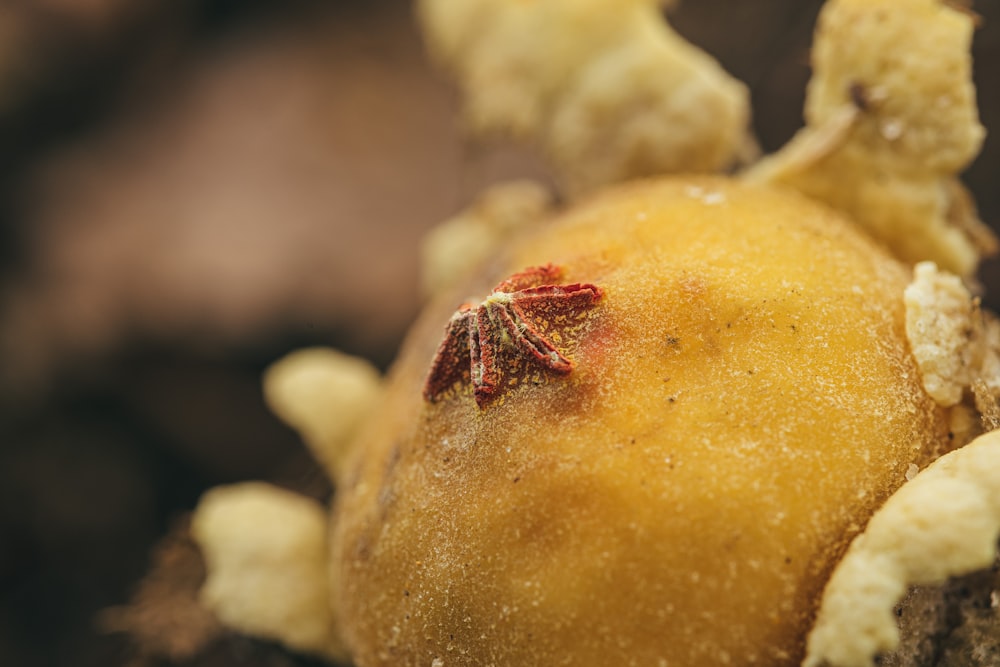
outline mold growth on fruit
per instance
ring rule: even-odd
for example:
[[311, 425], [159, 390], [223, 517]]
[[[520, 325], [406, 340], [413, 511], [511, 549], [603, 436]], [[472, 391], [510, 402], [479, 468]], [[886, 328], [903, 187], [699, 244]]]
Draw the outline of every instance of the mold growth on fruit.
[[462, 121], [473, 136], [510, 136], [534, 141], [545, 154], [564, 193], [575, 197], [607, 184], [663, 173], [724, 171], [754, 152], [749, 130], [749, 91], [712, 58], [677, 34], [663, 17], [660, 0], [550, 0], [546, 2], [422, 0], [415, 5], [432, 58], [454, 77], [462, 92]]
[[996, 559], [1000, 522], [1000, 431], [978, 437], [972, 444], [941, 457], [897, 492], [872, 518], [864, 533], [856, 538], [827, 585], [815, 626], [810, 634], [804, 667], [870, 665], [877, 654], [895, 650], [900, 640], [893, 608], [912, 584], [942, 584], [948, 577], [988, 568]]
[[[801, 663], [822, 600], [806, 664], [864, 665], [894, 645], [891, 606], [911, 586], [990, 564], [997, 538], [997, 434], [979, 435], [1000, 425], [1000, 323], [980, 309], [971, 275], [997, 244], [957, 179], [983, 140], [970, 75], [971, 18], [936, 0], [829, 0], [817, 28], [804, 130], [784, 148], [734, 177], [672, 177], [612, 187], [543, 221], [556, 202], [541, 187], [503, 187], [438, 231], [425, 250], [428, 293], [530, 266], [500, 282], [484, 300], [434, 300], [415, 325], [377, 399], [378, 405], [348, 445], [324, 422], [338, 396], [316, 384], [287, 411], [310, 441], [345, 447], [328, 460], [338, 491], [328, 529], [328, 587], [334, 637], [362, 667], [414, 664], [760, 664], [785, 667]], [[714, 69], [664, 29], [656, 0], [519, 2], [512, 0], [422, 0], [418, 6], [432, 52], [460, 81], [469, 127], [533, 139], [549, 160], [566, 201], [603, 184], [655, 173], [715, 170], [732, 165], [745, 136], [743, 88], [693, 75]]]

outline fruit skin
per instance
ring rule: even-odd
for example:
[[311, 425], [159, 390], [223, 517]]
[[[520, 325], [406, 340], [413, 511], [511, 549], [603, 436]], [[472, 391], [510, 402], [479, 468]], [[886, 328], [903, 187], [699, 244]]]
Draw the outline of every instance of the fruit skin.
[[450, 296], [431, 305], [415, 326], [395, 367], [384, 404], [357, 441], [355, 458], [338, 486], [332, 542], [333, 604], [358, 665], [629, 665], [798, 664], [823, 584], [849, 542], [884, 499], [903, 483], [909, 464], [923, 466], [949, 448], [948, 413], [926, 396], [906, 341], [902, 295], [911, 273], [840, 216], [789, 191], [745, 185], [719, 178], [677, 178], [629, 184], [593, 198], [512, 245], [481, 278], [478, 294], [514, 271], [551, 262], [565, 268], [565, 280], [595, 283], [605, 294], [572, 354], [576, 365], [571, 375], [516, 389], [481, 411], [469, 390], [435, 404], [423, 400], [420, 388], [449, 315], [468, 294]]

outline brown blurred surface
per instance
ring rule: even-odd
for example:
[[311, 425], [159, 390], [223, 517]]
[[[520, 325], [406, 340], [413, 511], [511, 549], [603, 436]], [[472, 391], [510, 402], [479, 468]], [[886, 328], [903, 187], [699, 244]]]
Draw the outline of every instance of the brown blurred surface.
[[[99, 610], [124, 603], [149, 565], [151, 546], [209, 485], [249, 478], [268, 478], [322, 497], [330, 491], [293, 434], [266, 413], [258, 385], [265, 364], [301, 344], [331, 344], [386, 365], [418, 306], [416, 246], [423, 231], [467, 202], [486, 184], [507, 177], [545, 174], [528, 150], [464, 144], [454, 125], [454, 92], [426, 65], [407, 3], [401, 0], [267, 3], [215, 0], [13, 4], [0, 12], [0, 277], [0, 665], [128, 665], [137, 655], [125, 636], [98, 631]], [[819, 3], [813, 0], [691, 0], [672, 13], [673, 24], [753, 87], [755, 127], [764, 150], [778, 148], [799, 127], [810, 37]], [[993, 73], [1000, 61], [1000, 0], [980, 1], [976, 7], [985, 19], [974, 47], [982, 113], [987, 128], [1000, 128], [1000, 88]], [[227, 636], [199, 658], [175, 664], [309, 665], [275, 647]], [[988, 223], [1000, 220], [1000, 138], [991, 134], [968, 179]], [[988, 304], [1000, 305], [1000, 269], [992, 262], [984, 273]]]

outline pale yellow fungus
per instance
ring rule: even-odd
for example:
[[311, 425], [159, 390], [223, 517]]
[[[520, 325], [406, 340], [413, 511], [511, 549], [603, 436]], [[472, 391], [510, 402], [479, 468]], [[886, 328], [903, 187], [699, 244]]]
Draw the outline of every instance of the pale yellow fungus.
[[939, 271], [933, 263], [925, 262], [916, 265], [914, 282], [907, 287], [903, 295], [906, 308], [906, 329], [913, 353], [920, 368], [925, 388], [934, 399], [944, 406], [951, 406], [960, 402], [965, 389], [970, 386], [973, 374], [971, 345], [979, 313], [976, 302], [958, 277]]
[[329, 603], [327, 530], [327, 510], [316, 501], [265, 483], [245, 483], [215, 488], [204, 495], [194, 514], [191, 530], [205, 558], [207, 578], [201, 592], [201, 602], [226, 625], [238, 631], [279, 641], [296, 650], [319, 654], [332, 658], [343, 658], [345, 654], [337, 633]]
[[364, 421], [381, 395], [381, 378], [377, 370], [367, 360], [347, 355], [331, 348], [306, 348], [292, 353], [272, 365], [264, 376], [264, 394], [270, 408], [291, 427], [297, 430], [314, 455], [324, 466], [333, 480], [337, 478], [348, 443], [359, 425]]
[[872, 518], [865, 532], [857, 537], [827, 584], [816, 623], [809, 636], [805, 667], [869, 667], [876, 655], [895, 649], [899, 635], [893, 608], [911, 585], [940, 584], [950, 577], [988, 567], [994, 562], [1000, 525], [1000, 432], [990, 432], [965, 447], [940, 458], [896, 492]]
[[555, 168], [563, 189], [572, 196], [604, 184], [654, 174], [677, 172], [715, 172], [731, 166], [748, 144], [749, 95], [745, 85], [726, 74], [712, 58], [678, 36], [663, 19], [659, 0], [548, 0], [540, 3], [515, 0], [420, 0], [418, 10], [432, 56], [456, 78], [463, 94], [465, 122], [474, 134], [508, 134], [538, 143]]
[[470, 207], [432, 229], [425, 238], [421, 250], [421, 265], [424, 294], [432, 295], [448, 287], [458, 284], [477, 270], [499, 246], [530, 225], [538, 222], [553, 209], [552, 194], [540, 184], [530, 181], [513, 181], [492, 186], [481, 194]]
[[973, 203], [956, 177], [977, 155], [985, 133], [976, 110], [969, 49], [975, 22], [969, 14], [939, 0], [831, 0], [824, 6], [817, 29], [812, 57], [814, 73], [808, 89], [806, 108], [807, 125], [785, 148], [755, 165], [744, 177], [754, 182], [784, 183], [850, 214], [903, 259], [912, 262], [931, 260], [950, 272], [970, 277], [982, 256], [996, 251], [996, 238], [978, 219]]

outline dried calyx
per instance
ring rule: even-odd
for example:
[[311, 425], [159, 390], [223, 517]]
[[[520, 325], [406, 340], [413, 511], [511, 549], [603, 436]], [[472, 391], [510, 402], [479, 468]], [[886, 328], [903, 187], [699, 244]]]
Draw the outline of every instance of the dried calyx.
[[563, 273], [561, 268], [549, 264], [524, 270], [501, 282], [479, 306], [464, 304], [452, 317], [446, 327], [445, 336], [435, 356], [423, 390], [426, 399], [432, 402], [452, 393], [456, 386], [471, 383], [476, 402], [480, 408], [523, 383], [539, 384], [545, 381], [542, 371], [564, 376], [574, 368], [574, 361], [566, 355], [566, 346], [572, 345], [586, 323], [590, 311], [602, 297], [603, 291], [595, 285], [582, 283], [553, 284]]

